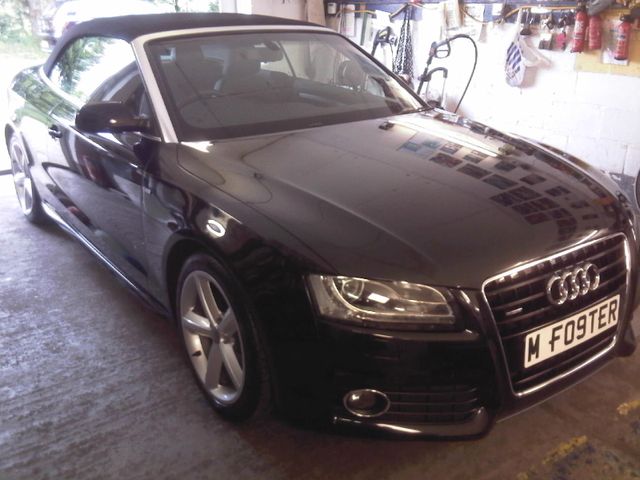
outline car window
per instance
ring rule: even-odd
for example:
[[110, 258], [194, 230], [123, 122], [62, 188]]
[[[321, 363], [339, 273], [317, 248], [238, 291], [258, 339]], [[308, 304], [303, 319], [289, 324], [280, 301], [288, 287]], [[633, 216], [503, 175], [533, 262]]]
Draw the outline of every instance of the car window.
[[77, 40], [69, 46], [54, 65], [50, 77], [53, 83], [80, 103], [107, 101], [117, 101], [126, 104], [134, 114], [153, 118], [150, 103], [139, 72], [132, 49], [126, 41], [101, 37], [88, 37]]
[[150, 43], [147, 50], [168, 108], [181, 140], [193, 141], [229, 138], [341, 123], [416, 111], [424, 106], [403, 85], [342, 37], [328, 33], [265, 32], [204, 35], [198, 37], [165, 39]]
[[123, 40], [101, 37], [85, 37], [74, 41], [62, 54], [55, 63], [50, 74], [51, 81], [62, 90], [82, 104], [87, 102], [92, 95], [104, 82], [112, 77], [120, 75], [122, 71], [135, 65], [135, 58], [131, 46]]

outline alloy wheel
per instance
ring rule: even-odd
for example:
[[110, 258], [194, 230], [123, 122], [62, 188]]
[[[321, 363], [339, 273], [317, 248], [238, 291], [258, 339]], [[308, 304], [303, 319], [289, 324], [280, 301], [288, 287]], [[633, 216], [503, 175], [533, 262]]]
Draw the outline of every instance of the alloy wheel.
[[29, 215], [33, 208], [33, 187], [31, 179], [29, 175], [27, 158], [25, 152], [17, 141], [11, 141], [10, 154], [13, 178], [15, 188], [22, 211], [25, 215]]
[[206, 390], [214, 399], [223, 404], [232, 404], [237, 400], [242, 391], [245, 381], [245, 366], [244, 349], [236, 315], [228, 299], [220, 285], [212, 276], [205, 272], [197, 270], [188, 275], [184, 282], [180, 299], [180, 317], [186, 349], [199, 379]]

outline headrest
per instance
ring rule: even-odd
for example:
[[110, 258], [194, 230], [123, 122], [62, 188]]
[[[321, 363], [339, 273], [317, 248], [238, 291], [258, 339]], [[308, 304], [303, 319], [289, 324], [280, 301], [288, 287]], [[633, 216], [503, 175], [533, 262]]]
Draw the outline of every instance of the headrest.
[[260, 71], [260, 64], [264, 63], [277, 61], [283, 58], [283, 51], [274, 45], [276, 48], [246, 46], [229, 50], [225, 63], [224, 74], [227, 75], [239, 76], [254, 75]]
[[199, 45], [195, 43], [191, 42], [180, 42], [176, 44], [175, 51], [176, 61], [183, 64], [187, 61], [200, 61], [205, 59], [204, 55]]
[[283, 53], [281, 49], [274, 45], [274, 48], [266, 47], [261, 47], [243, 48], [241, 51], [242, 56], [247, 59], [256, 60], [260, 62], [266, 63], [280, 61], [283, 57]]
[[227, 76], [237, 76], [241, 77], [253, 75], [257, 74], [260, 70], [260, 62], [256, 60], [245, 59], [236, 57], [225, 66], [224, 74]]

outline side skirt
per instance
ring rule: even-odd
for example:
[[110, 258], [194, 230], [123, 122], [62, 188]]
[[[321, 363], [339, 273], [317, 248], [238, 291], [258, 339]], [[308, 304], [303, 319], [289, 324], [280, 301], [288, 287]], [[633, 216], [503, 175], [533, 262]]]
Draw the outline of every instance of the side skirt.
[[80, 242], [84, 246], [108, 268], [115, 276], [154, 310], [158, 313], [168, 318], [171, 318], [169, 311], [142, 288], [138, 286], [134, 283], [114, 264], [89, 240], [64, 220], [55, 210], [51, 205], [43, 200], [42, 205], [45, 214], [64, 230]]

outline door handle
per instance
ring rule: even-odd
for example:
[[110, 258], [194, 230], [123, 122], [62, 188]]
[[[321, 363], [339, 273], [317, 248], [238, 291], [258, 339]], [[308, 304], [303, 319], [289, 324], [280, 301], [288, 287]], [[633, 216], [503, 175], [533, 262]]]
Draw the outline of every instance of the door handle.
[[48, 129], [48, 134], [53, 138], [58, 138], [58, 139], [62, 137], [62, 132], [57, 125], [51, 125]]

